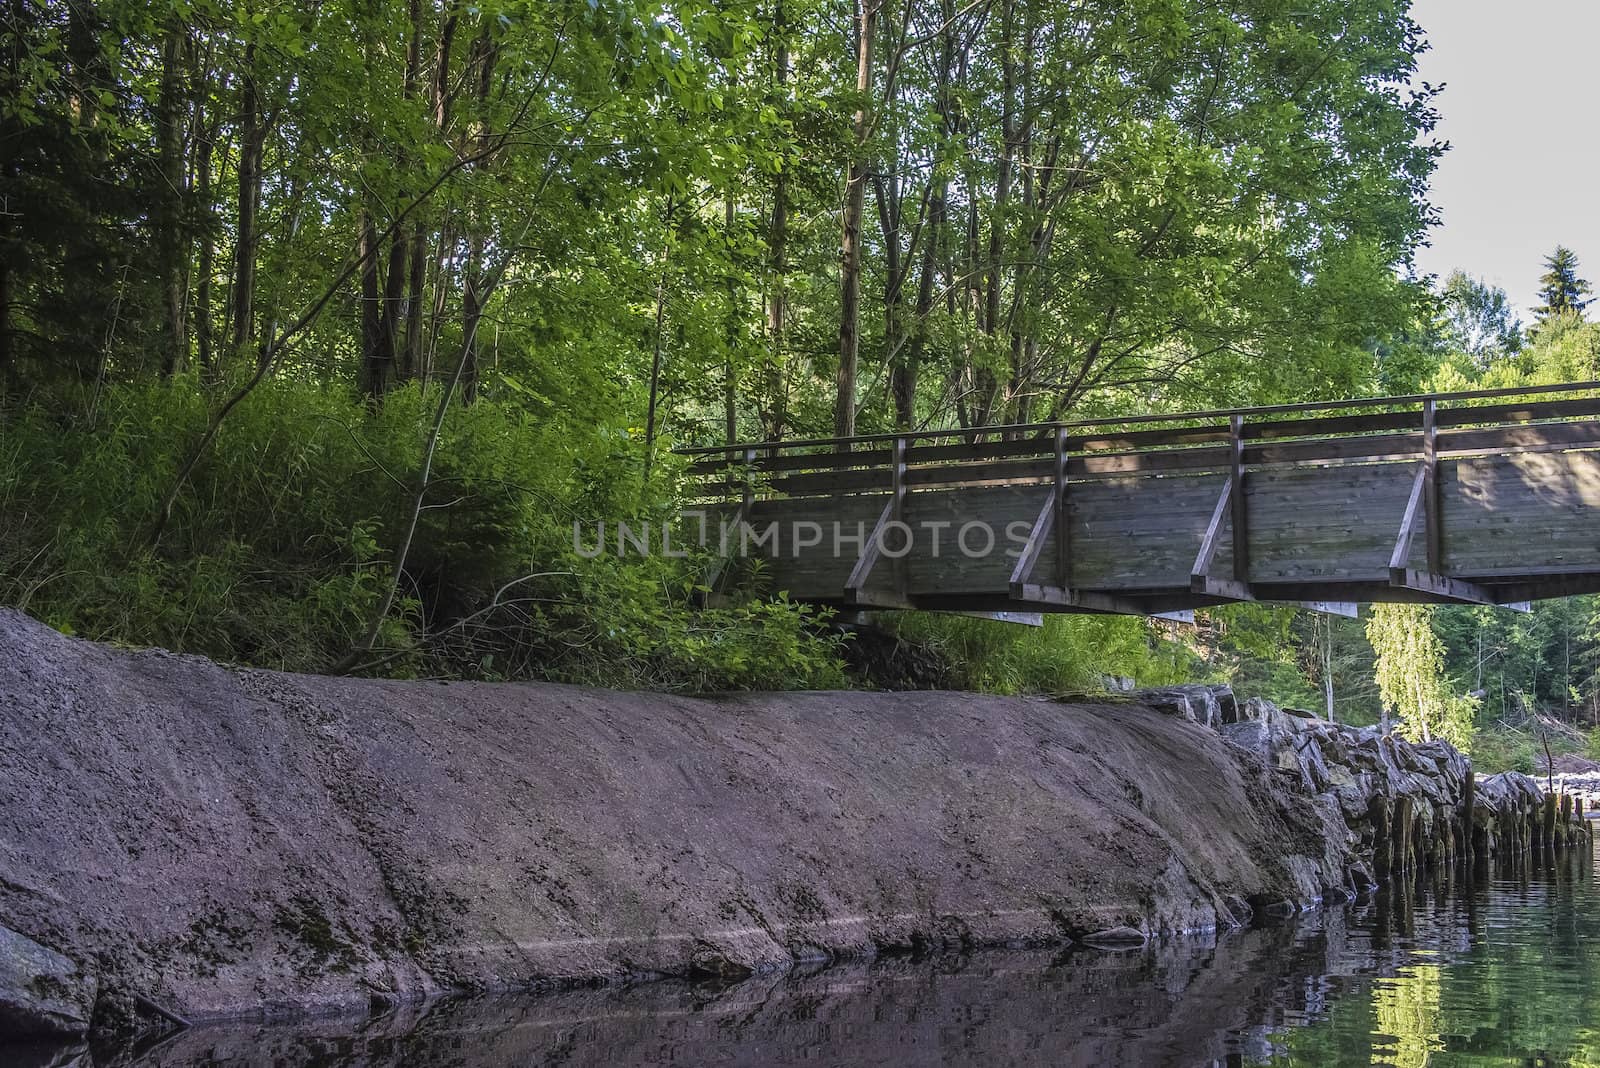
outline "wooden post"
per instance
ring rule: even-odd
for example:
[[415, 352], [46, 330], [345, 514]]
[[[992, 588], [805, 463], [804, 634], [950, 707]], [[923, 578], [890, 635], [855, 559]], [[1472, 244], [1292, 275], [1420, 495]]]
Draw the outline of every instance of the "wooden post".
[[1428, 572], [1435, 575], [1442, 574], [1442, 549], [1437, 448], [1437, 419], [1436, 402], [1432, 399], [1423, 401], [1424, 493], [1424, 515]]
[[[907, 467], [908, 441], [903, 435], [893, 439], [891, 469], [891, 522], [904, 523], [905, 503], [908, 491], [907, 482]], [[896, 592], [903, 601], [908, 596], [908, 562], [910, 552], [892, 558], [891, 569]]]
[[1396, 799], [1393, 811], [1392, 828], [1390, 833], [1391, 855], [1391, 868], [1398, 872], [1403, 872], [1411, 868], [1412, 854], [1413, 803], [1410, 797], [1402, 795]]
[[1068, 490], [1067, 467], [1067, 430], [1063, 427], [1057, 427], [1054, 436], [1054, 475], [1055, 507], [1053, 519], [1056, 548], [1055, 582], [1058, 588], [1066, 590], [1071, 588], [1071, 542], [1069, 524], [1070, 515], [1067, 494]]
[[1391, 866], [1391, 845], [1390, 840], [1391, 818], [1389, 801], [1381, 795], [1374, 795], [1369, 803], [1368, 818], [1373, 828], [1373, 869], [1380, 881], [1386, 878]]
[[745, 462], [743, 492], [742, 499], [743, 517], [747, 521], [751, 518], [754, 495], [754, 466], [756, 461], [757, 453], [755, 449], [745, 449], [744, 458]]
[[1230, 418], [1230, 451], [1231, 515], [1232, 519], [1234, 580], [1242, 584], [1247, 584], [1249, 580], [1249, 545], [1246, 500], [1244, 477], [1244, 421], [1242, 415], [1235, 415]]

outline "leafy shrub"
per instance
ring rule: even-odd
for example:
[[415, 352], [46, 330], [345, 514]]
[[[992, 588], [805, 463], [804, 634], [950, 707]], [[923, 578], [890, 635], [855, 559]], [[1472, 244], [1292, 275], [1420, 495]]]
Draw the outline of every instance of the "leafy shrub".
[[1084, 615], [1049, 615], [1040, 628], [959, 615], [911, 614], [895, 617], [890, 625], [905, 639], [925, 644], [953, 667], [959, 687], [1002, 693], [1052, 693], [1098, 689], [1103, 675], [1130, 676], [1142, 686], [1156, 686], [1191, 681], [1200, 669], [1198, 662], [1182, 645], [1163, 639], [1153, 621], [1140, 618]]
[[[257, 666], [304, 671], [328, 670], [355, 646], [391, 580], [394, 554], [407, 524], [433, 398], [414, 386], [394, 392], [375, 410], [347, 390], [286, 380], [265, 384], [231, 414], [185, 488], [159, 541], [150, 540], [160, 500], [206, 426], [206, 399], [197, 381], [181, 379], [165, 384], [109, 387], [99, 398], [71, 397], [0, 413], [0, 598], [66, 632], [100, 640], [164, 647]], [[515, 406], [484, 402], [453, 410], [445, 425], [396, 611], [386, 620], [367, 670], [393, 675], [555, 679], [595, 684], [693, 690], [843, 685], [836, 638], [822, 634], [814, 610], [784, 601], [693, 611], [700, 561], [604, 556], [588, 561], [573, 551], [573, 523], [597, 518], [660, 521], [673, 510], [668, 492], [645, 493], [636, 441], [622, 430], [539, 421]]]

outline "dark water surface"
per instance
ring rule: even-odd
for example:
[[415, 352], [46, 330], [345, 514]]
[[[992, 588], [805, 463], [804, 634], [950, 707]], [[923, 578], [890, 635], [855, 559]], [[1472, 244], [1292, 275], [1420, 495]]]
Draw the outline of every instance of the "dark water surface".
[[81, 1052], [80, 1065], [372, 1068], [494, 1068], [517, 1065], [1065, 1065], [1600, 1065], [1600, 896], [1593, 859], [1583, 854], [1512, 878], [1434, 881], [1284, 925], [1140, 951], [984, 952], [955, 960], [895, 960], [711, 987], [664, 983], [536, 997], [457, 1001], [357, 1025], [332, 1021], [306, 1025], [202, 1027], [152, 1048]]

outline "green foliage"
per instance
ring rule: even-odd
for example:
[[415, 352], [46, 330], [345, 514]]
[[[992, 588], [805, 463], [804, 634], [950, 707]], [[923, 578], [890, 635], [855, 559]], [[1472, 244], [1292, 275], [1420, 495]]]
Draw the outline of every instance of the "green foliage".
[[1542, 327], [1545, 320], [1567, 316], [1581, 317], [1591, 300], [1583, 299], [1593, 291], [1590, 283], [1578, 275], [1579, 263], [1574, 251], [1559, 245], [1545, 261], [1546, 272], [1540, 279], [1540, 296], [1544, 303], [1536, 311]]
[[[421, 457], [424, 413], [432, 401], [414, 387], [395, 392], [375, 411], [342, 390], [285, 382], [256, 391], [226, 423], [159, 545], [146, 547], [160, 495], [205, 423], [203, 396], [188, 379], [168, 384], [110, 388], [94, 400], [94, 415], [60, 416], [40, 405], [8, 413], [0, 469], [0, 598], [79, 636], [200, 653], [217, 659], [292, 670], [323, 671], [352, 648], [380, 597]], [[638, 448], [628, 436], [608, 428], [577, 429], [537, 420], [513, 406], [482, 403], [452, 412], [441, 441], [435, 476], [403, 586], [403, 611], [385, 622], [374, 669], [392, 674], [555, 679], [601, 684], [689, 690], [842, 685], [836, 639], [819, 634], [817, 613], [786, 602], [744, 604], [700, 613], [689, 610], [697, 561], [578, 556], [571, 524], [596, 517], [647, 520], [668, 515], [670, 503], [641, 496]]]
[[1000, 693], [1055, 693], [1100, 690], [1104, 676], [1128, 676], [1144, 687], [1189, 682], [1204, 670], [1184, 645], [1170, 640], [1157, 622], [1126, 617], [1047, 615], [1039, 628], [959, 615], [917, 614], [894, 617], [891, 624], [898, 635], [925, 645], [956, 670], [955, 684], [963, 688]]
[[1446, 278], [1441, 294], [1445, 317], [1446, 339], [1452, 351], [1469, 356], [1477, 367], [1485, 368], [1497, 360], [1519, 352], [1523, 343], [1521, 322], [1515, 313], [1504, 290], [1456, 270]]
[[1444, 648], [1433, 628], [1430, 606], [1403, 604], [1374, 605], [1366, 630], [1376, 656], [1375, 676], [1385, 710], [1399, 719], [1399, 731], [1416, 742], [1438, 737], [1447, 740], [1464, 752], [1472, 750], [1476, 698], [1454, 695], [1444, 671]]

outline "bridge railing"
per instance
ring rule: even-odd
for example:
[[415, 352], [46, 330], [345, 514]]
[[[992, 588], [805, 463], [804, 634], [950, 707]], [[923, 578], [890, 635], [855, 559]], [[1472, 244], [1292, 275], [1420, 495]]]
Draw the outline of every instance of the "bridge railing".
[[[1181, 608], [1228, 600], [1433, 599], [1498, 603], [1600, 586], [1600, 416], [1600, 381], [1544, 386], [1029, 424], [748, 443], [687, 449], [692, 495], [722, 517], [790, 528], [791, 542], [764, 551], [775, 585], [802, 599], [902, 606], [1048, 604], [1063, 610], [1114, 603], [1116, 611]], [[972, 558], [926, 553], [921, 541], [903, 558], [885, 559], [880, 535], [895, 527], [960, 530], [967, 525], [1029, 533], [1018, 549]], [[791, 534], [824, 527], [871, 531], [859, 556]], [[1538, 553], [1523, 551], [1530, 532], [1538, 538]]]
[[903, 465], [905, 488], [1049, 481], [1055, 477], [1058, 455], [1065, 455], [1067, 477], [1074, 480], [1223, 469], [1232, 463], [1237, 440], [1245, 467], [1316, 466], [1418, 458], [1426, 453], [1430, 436], [1440, 457], [1600, 445], [1600, 381], [1545, 386], [1346, 400], [1032, 424], [931, 430], [685, 448], [677, 451], [694, 458], [688, 469], [696, 494], [714, 499], [749, 492], [763, 496], [802, 497], [881, 492], [891, 487], [896, 466]]

